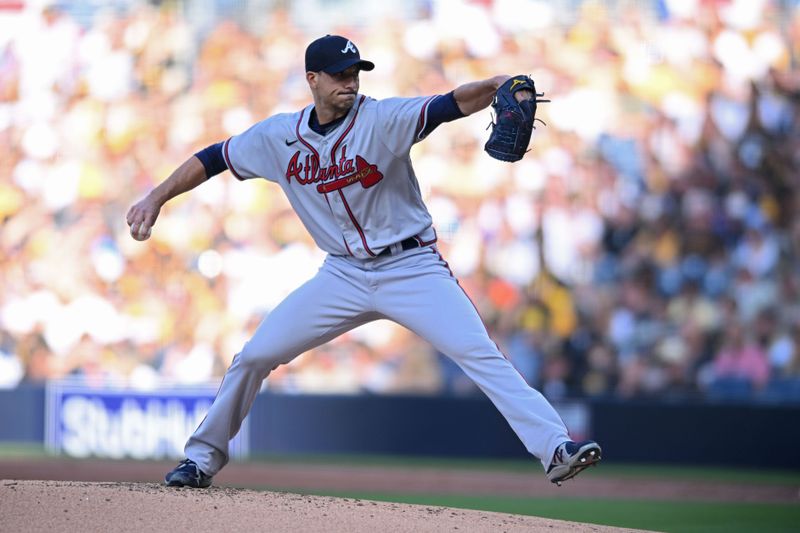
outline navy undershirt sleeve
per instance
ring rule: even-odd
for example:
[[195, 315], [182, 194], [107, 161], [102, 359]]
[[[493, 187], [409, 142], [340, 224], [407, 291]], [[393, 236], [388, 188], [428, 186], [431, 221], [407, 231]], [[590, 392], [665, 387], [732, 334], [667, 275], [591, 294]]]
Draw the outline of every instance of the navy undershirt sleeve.
[[228, 167], [223, 156], [223, 142], [222, 142], [209, 146], [202, 150], [194, 154], [202, 163], [205, 169], [207, 179], [222, 172], [228, 168]]
[[423, 137], [431, 133], [436, 127], [445, 122], [449, 122], [465, 116], [458, 107], [453, 91], [443, 95], [436, 96], [430, 103], [427, 112], [427, 122], [425, 128], [422, 133]]

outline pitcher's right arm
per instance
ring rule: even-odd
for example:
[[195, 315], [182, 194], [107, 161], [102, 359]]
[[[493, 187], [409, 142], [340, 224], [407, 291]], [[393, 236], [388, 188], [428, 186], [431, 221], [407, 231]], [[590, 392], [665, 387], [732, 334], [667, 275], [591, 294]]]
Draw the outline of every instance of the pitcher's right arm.
[[167, 179], [152, 190], [142, 199], [131, 207], [127, 214], [126, 220], [133, 238], [140, 241], [146, 240], [149, 236], [163, 205], [173, 198], [196, 187], [212, 176], [228, 168], [222, 155], [222, 142], [207, 148], [192, 156], [173, 172]]

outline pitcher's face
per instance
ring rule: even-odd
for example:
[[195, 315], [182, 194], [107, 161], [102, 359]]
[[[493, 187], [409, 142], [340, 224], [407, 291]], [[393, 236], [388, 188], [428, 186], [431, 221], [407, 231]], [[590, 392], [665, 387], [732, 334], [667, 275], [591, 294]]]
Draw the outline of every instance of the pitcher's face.
[[310, 87], [318, 106], [331, 109], [338, 117], [347, 113], [354, 104], [356, 96], [359, 90], [359, 67], [355, 65], [339, 73], [331, 74], [324, 72], [315, 72], [307, 74]]

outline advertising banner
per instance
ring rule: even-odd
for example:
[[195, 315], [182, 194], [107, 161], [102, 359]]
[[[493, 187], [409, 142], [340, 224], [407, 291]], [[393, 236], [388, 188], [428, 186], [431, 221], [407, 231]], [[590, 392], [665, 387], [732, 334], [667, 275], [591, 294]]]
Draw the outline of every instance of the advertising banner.
[[[154, 392], [112, 387], [98, 388], [67, 381], [52, 381], [46, 387], [45, 445], [50, 453], [79, 458], [91, 457], [120, 459], [125, 458], [154, 460], [183, 458], [183, 448], [187, 439], [204, 418], [216, 394], [217, 386], [197, 387], [165, 387]], [[245, 420], [240, 431], [230, 444], [230, 454], [235, 457], [246, 457], [249, 449], [249, 436], [248, 419]]]

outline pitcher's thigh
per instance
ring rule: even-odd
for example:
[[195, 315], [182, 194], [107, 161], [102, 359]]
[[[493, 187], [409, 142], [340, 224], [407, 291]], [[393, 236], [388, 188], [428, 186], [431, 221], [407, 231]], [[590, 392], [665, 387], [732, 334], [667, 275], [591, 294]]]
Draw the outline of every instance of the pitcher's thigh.
[[429, 342], [439, 351], [457, 360], [463, 357], [473, 355], [485, 357], [496, 354], [502, 358], [490, 337], [475, 307], [466, 294], [453, 278], [435, 274], [417, 276], [410, 281], [396, 284], [391, 290], [381, 294], [381, 311], [389, 318], [408, 328]]
[[243, 364], [255, 363], [272, 367], [285, 363], [304, 352], [322, 344], [351, 329], [373, 319], [366, 311], [365, 298], [353, 285], [330, 273], [320, 271], [317, 275], [294, 291], [264, 318], [249, 341], [245, 344], [240, 355]]

